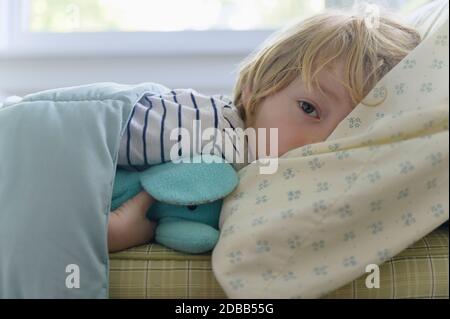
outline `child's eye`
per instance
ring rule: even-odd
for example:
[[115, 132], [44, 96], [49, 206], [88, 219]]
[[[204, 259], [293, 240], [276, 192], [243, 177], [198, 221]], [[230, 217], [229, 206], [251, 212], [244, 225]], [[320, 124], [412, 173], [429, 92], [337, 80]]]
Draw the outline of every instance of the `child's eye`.
[[310, 103], [305, 101], [298, 101], [299, 106], [302, 110], [305, 113], [313, 117], [318, 118], [319, 118], [319, 116], [318, 112], [314, 106]]

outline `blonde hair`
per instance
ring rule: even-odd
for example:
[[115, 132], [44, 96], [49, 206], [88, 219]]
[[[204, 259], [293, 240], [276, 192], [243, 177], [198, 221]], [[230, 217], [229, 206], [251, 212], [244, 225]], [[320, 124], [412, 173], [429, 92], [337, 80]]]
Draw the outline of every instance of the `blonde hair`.
[[[233, 91], [233, 100], [247, 124], [264, 98], [278, 92], [286, 87], [300, 75], [309, 90], [314, 86], [320, 88], [316, 78], [318, 72], [323, 68], [332, 65], [336, 60], [344, 61], [345, 71], [344, 79], [339, 81], [346, 87], [355, 106], [359, 103], [380, 79], [421, 42], [419, 33], [414, 29], [385, 14], [381, 15], [375, 28], [366, 23], [364, 14], [347, 13], [336, 11], [329, 11], [325, 13], [313, 16], [275, 34], [262, 48], [244, 60], [240, 68], [239, 75]], [[247, 98], [245, 92], [249, 93]]]

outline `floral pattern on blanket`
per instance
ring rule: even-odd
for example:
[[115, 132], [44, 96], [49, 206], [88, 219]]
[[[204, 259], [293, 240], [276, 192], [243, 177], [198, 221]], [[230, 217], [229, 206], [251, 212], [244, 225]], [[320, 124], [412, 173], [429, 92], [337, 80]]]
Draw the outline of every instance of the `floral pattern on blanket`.
[[447, 220], [449, 215], [448, 190], [449, 185], [448, 164], [448, 115], [449, 111], [448, 94], [449, 63], [448, 52], [448, 20], [382, 79], [361, 104], [354, 109], [325, 142], [309, 145], [290, 151], [279, 158], [277, 173], [270, 175], [259, 175], [260, 162], [254, 162], [239, 172], [240, 185], [224, 202], [221, 218], [221, 237], [213, 253], [213, 269], [218, 280], [229, 298], [316, 298], [342, 286], [364, 274], [367, 265], [383, 263], [433, 230]]

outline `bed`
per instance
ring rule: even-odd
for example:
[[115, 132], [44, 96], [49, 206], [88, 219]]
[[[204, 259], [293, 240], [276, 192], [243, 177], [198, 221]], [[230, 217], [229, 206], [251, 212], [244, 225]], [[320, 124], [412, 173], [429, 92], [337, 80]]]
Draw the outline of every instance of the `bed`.
[[[134, 248], [118, 253], [110, 254], [109, 294], [111, 299], [128, 299], [163, 298], [186, 299], [216, 299], [227, 298], [213, 274], [210, 254], [200, 255], [191, 255], [179, 253], [157, 244], [150, 244]], [[323, 297], [324, 298], [355, 299], [373, 298], [449, 298], [449, 256], [448, 252], [449, 236], [447, 226], [443, 226], [429, 234], [401, 253], [384, 263], [380, 268], [380, 289], [368, 289], [365, 285], [365, 275]]]

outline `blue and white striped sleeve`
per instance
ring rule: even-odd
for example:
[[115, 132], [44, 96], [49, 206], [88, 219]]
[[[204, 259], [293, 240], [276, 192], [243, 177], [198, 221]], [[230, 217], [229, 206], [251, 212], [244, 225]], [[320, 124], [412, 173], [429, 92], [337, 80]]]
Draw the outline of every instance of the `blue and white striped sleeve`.
[[[162, 95], [147, 94], [137, 103], [133, 109], [125, 130], [124, 134], [121, 138], [117, 164], [122, 167], [131, 169], [142, 170], [149, 166], [173, 160], [173, 150], [175, 150], [177, 158], [186, 157], [202, 153], [203, 147], [208, 141], [201, 140], [198, 148], [194, 149], [194, 142], [186, 143], [180, 139], [185, 137], [181, 133], [181, 128], [189, 133], [190, 137], [194, 136], [195, 122], [200, 123], [202, 132], [207, 128], [214, 128], [221, 131], [225, 128], [243, 128], [243, 123], [239, 116], [236, 108], [232, 105], [231, 101], [217, 96], [207, 96], [190, 89], [177, 89]], [[214, 148], [214, 154], [230, 161], [221, 148]], [[171, 139], [171, 131], [173, 134]]]

